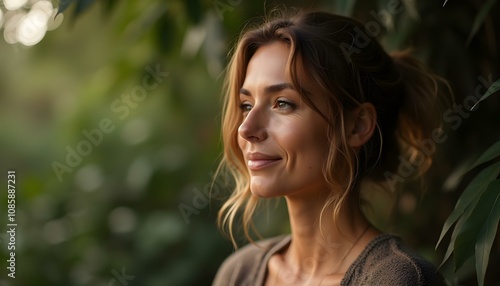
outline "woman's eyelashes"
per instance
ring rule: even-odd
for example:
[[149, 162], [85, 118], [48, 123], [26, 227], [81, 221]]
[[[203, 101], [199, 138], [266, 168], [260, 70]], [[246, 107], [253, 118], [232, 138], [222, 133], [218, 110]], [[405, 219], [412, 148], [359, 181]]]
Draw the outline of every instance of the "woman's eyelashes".
[[245, 116], [252, 108], [252, 105], [250, 103], [246, 102], [241, 102], [243, 103], [240, 103], [239, 107], [242, 111]]
[[295, 110], [296, 108], [296, 104], [288, 100], [281, 99], [277, 99], [275, 104], [273, 108], [275, 108], [281, 111], [289, 112]]
[[252, 108], [253, 107], [251, 103], [250, 105], [250, 102], [246, 101], [242, 102], [241, 101], [240, 106], [241, 112], [244, 117], [246, 117]]

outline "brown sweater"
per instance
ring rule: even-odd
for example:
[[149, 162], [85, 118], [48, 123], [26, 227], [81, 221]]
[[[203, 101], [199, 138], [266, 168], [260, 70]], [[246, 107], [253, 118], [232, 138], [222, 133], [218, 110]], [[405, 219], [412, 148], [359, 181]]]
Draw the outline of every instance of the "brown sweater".
[[[434, 266], [423, 258], [407, 249], [398, 237], [387, 234], [381, 234], [373, 239], [348, 269], [341, 282], [340, 286], [357, 285], [395, 286], [399, 285], [412, 286], [444, 285], [436, 272]], [[291, 235], [275, 237], [257, 242], [259, 246], [250, 243], [227, 258], [220, 267], [213, 282], [213, 286], [259, 286], [264, 285], [267, 273], [267, 265], [270, 257], [281, 250], [291, 242]]]

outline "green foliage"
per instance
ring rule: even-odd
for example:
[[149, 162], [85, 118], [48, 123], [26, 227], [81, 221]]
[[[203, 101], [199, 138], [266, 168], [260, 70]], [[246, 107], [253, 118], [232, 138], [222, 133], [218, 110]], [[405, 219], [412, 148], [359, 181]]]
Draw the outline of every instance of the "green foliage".
[[[452, 253], [454, 253], [454, 268], [456, 273], [469, 258], [475, 254], [476, 262], [477, 279], [480, 286], [484, 285], [484, 279], [491, 249], [497, 230], [500, 217], [500, 180], [497, 179], [500, 173], [500, 162], [496, 162], [483, 169], [468, 185], [460, 197], [453, 211], [445, 222], [439, 239], [436, 247], [440, 244], [443, 238], [450, 229], [453, 224], [455, 224], [449, 245], [441, 266], [448, 260]], [[500, 142], [497, 142], [482, 154], [473, 165], [473, 168], [479, 165], [500, 157]]]
[[[475, 257], [475, 266], [478, 285], [483, 286], [484, 284], [490, 254], [496, 235], [500, 218], [500, 180], [496, 178], [500, 175], [500, 162], [496, 162], [486, 167], [475, 176], [462, 193], [453, 211], [444, 224], [436, 248], [440, 243], [453, 224], [455, 224], [447, 250], [442, 262], [441, 267], [454, 253], [454, 275], [460, 272], [465, 262], [473, 256]], [[469, 172], [478, 166], [500, 159], [500, 140], [491, 146], [468, 168]], [[471, 109], [474, 110], [478, 104], [489, 97], [500, 89], [500, 80], [497, 80], [488, 88], [484, 95], [481, 96]], [[484, 12], [485, 8], [491, 9], [491, 7], [483, 7], [482, 12]], [[450, 281], [454, 277], [448, 277]], [[485, 14], [480, 16], [484, 18]]]
[[[14, 282], [0, 275], [0, 285], [112, 285], [121, 285], [117, 277], [123, 271], [132, 279], [127, 285], [209, 285], [219, 265], [232, 251], [231, 245], [218, 231], [215, 222], [217, 211], [229, 192], [227, 185], [220, 182], [218, 195], [206, 196], [221, 151], [220, 134], [220, 90], [228, 53], [242, 28], [277, 5], [301, 8], [316, 8], [352, 16], [377, 28], [376, 36], [389, 51], [415, 47], [416, 55], [451, 82], [458, 105], [477, 90], [479, 75], [486, 83], [479, 81], [487, 90], [481, 98], [489, 100], [464, 113], [452, 108], [445, 126], [446, 141], [437, 147], [441, 152], [430, 172], [429, 190], [422, 200], [409, 189], [404, 191], [399, 202], [392, 202], [388, 193], [375, 197], [372, 221], [383, 230], [397, 233], [412, 247], [435, 263], [455, 252], [454, 259], [464, 265], [456, 274], [444, 275], [451, 284], [474, 285], [476, 278], [486, 284], [500, 280], [500, 274], [490, 270], [498, 260], [498, 244], [492, 244], [498, 219], [498, 182], [497, 178], [500, 143], [496, 143], [479, 157], [472, 167], [479, 172], [461, 192], [441, 191], [443, 181], [487, 146], [500, 140], [498, 132], [498, 96], [490, 96], [499, 89], [498, 52], [487, 29], [499, 26], [498, 7], [493, 0], [479, 6], [476, 1], [450, 1], [443, 7], [441, 1], [372, 1], [328, 0], [313, 2], [293, 1], [173, 0], [115, 1], [61, 0], [58, 7], [65, 17], [64, 23], [32, 48], [0, 43], [0, 168], [5, 179], [5, 170], [16, 169], [18, 174], [17, 210], [19, 217], [18, 276]], [[81, 162], [58, 180], [52, 166], [54, 161], [66, 164], [67, 148], [77, 149], [79, 143], [87, 139], [83, 132], [98, 129], [103, 119], [109, 119], [114, 126]], [[277, 210], [257, 218], [256, 224], [264, 237], [289, 231], [282, 203]], [[149, 69], [158, 67], [168, 75], [140, 101], [127, 96], [142, 86]], [[451, 252], [433, 248], [449, 212], [454, 216], [446, 222], [440, 242], [453, 227]], [[5, 271], [7, 251], [3, 244], [5, 237], [1, 235], [0, 265]], [[477, 262], [471, 272], [464, 260], [474, 255]], [[0, 216], [5, 214], [5, 195], [1, 195]], [[397, 13], [390, 13], [390, 3], [399, 3]], [[116, 113], [112, 106], [122, 108]]]
[[94, 0], [64, 0], [59, 3], [58, 12], [58, 14], [64, 12], [71, 4], [76, 3], [75, 14], [75, 15], [79, 15], [80, 14], [89, 8], [94, 2]]
[[[500, 80], [496, 80], [488, 89], [484, 95], [480, 98], [472, 108], [473, 111], [477, 105], [481, 102], [486, 99], [494, 93], [500, 90]], [[485, 155], [487, 155], [486, 153]], [[473, 167], [475, 167], [474, 165]]]
[[476, 167], [487, 162], [492, 160], [498, 156], [499, 156], [500, 152], [500, 141], [494, 144], [487, 149], [472, 165], [469, 170], [471, 170]]

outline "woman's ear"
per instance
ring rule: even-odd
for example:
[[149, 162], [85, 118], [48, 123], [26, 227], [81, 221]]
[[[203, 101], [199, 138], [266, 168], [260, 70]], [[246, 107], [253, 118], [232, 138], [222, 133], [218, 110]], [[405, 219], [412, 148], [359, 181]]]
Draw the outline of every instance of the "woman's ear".
[[349, 125], [349, 132], [348, 141], [351, 146], [355, 148], [360, 147], [370, 140], [374, 132], [377, 121], [377, 116], [375, 108], [371, 103], [366, 102], [361, 104], [355, 109], [351, 115], [351, 121]]

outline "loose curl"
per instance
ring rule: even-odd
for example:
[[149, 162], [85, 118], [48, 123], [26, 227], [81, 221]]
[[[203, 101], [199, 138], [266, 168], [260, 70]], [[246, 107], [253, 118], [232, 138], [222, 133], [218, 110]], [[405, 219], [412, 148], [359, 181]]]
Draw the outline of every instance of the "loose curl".
[[[410, 163], [418, 162], [412, 178], [420, 178], [432, 164], [432, 152], [424, 152], [418, 147], [421, 141], [432, 136], [432, 130], [440, 125], [440, 105], [450, 92], [446, 81], [433, 73], [407, 51], [394, 53], [391, 57], [360, 23], [353, 19], [324, 12], [300, 12], [291, 17], [279, 16], [243, 33], [232, 55], [226, 74], [222, 129], [224, 152], [217, 173], [227, 171], [234, 179], [234, 190], [219, 212], [218, 219], [219, 226], [226, 230], [236, 248], [233, 226], [240, 210], [243, 211], [242, 222], [245, 235], [252, 242], [248, 228], [254, 228], [252, 217], [260, 199], [250, 192], [250, 178], [238, 142], [238, 128], [242, 121], [242, 117], [238, 99], [239, 91], [243, 84], [248, 63], [256, 51], [261, 47], [275, 41], [283, 42], [290, 48], [286, 70], [291, 79], [293, 86], [300, 94], [304, 102], [324, 118], [328, 124], [327, 134], [330, 145], [323, 169], [323, 175], [331, 192], [323, 207], [320, 220], [329, 206], [333, 206], [334, 222], [341, 208], [350, 197], [359, 195], [361, 181], [368, 181], [383, 185], [387, 182], [384, 173], [396, 172], [402, 155]], [[346, 124], [346, 116], [364, 101], [374, 104], [377, 115], [377, 130], [361, 150], [356, 151], [349, 145]], [[311, 100], [311, 93], [321, 94], [326, 102], [327, 111], [323, 113]], [[301, 70], [307, 72], [299, 74]]]

